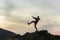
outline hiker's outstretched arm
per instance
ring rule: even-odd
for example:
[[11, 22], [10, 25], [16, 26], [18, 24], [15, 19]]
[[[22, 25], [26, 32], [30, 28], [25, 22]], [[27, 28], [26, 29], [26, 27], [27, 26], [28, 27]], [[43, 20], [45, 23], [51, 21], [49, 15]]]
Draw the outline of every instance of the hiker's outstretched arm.
[[36, 19], [38, 18], [31, 16], [35, 19]]

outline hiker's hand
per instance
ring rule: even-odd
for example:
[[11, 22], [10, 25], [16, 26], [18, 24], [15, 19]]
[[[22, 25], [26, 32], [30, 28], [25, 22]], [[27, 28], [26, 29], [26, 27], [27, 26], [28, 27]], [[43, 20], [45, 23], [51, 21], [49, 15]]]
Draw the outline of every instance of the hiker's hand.
[[32, 17], [33, 17], [33, 16], [32, 15]]

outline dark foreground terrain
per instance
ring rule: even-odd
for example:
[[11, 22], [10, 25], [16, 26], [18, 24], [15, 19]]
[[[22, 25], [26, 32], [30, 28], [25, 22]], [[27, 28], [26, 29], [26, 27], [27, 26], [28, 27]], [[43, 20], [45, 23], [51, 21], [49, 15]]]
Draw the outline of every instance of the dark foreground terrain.
[[37, 32], [29, 33], [27, 31], [27, 33], [23, 35], [17, 34], [7, 30], [3, 29], [0, 28], [0, 40], [60, 40], [60, 36], [56, 35], [53, 35], [47, 32], [49, 31], [45, 30], [42, 30]]

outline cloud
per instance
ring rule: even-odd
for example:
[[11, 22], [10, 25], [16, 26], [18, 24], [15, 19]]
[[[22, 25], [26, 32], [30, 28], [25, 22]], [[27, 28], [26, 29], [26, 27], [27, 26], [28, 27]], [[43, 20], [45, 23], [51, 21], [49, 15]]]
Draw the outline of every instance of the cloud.
[[6, 16], [10, 16], [11, 11], [13, 11], [15, 6], [15, 5], [12, 1], [8, 0], [5, 0], [5, 6]]
[[[2, 16], [2, 15], [6, 17], [4, 25], [5, 24], [5, 26], [7, 26], [6, 28], [14, 31], [17, 32], [18, 31], [19, 34], [19, 31], [18, 30], [20, 30], [24, 32], [25, 31], [29, 30], [30, 31], [31, 30], [31, 31], [34, 31], [34, 28], [32, 27], [33, 26], [33, 24], [31, 25], [31, 27], [28, 27], [27, 23], [28, 21], [33, 20], [31, 17], [31, 16], [36, 16], [39, 15], [41, 19], [39, 23], [37, 26], [38, 26], [38, 29], [46, 29], [50, 31], [53, 32], [55, 29], [57, 29], [56, 27], [58, 26], [60, 26], [59, 24], [60, 24], [60, 21], [59, 21], [60, 20], [60, 1], [59, 0], [2, 0], [0, 2], [1, 5], [0, 5], [0, 10], [1, 12], [0, 12], [0, 16]], [[25, 24], [27, 27], [24, 26]], [[25, 30], [26, 28], [27, 30]], [[19, 26], [17, 27], [17, 26]], [[21, 28], [19, 29], [19, 28]], [[55, 27], [55, 28], [54, 27]], [[16, 29], [16, 30], [15, 30]], [[24, 30], [23, 29], [24, 29]], [[32, 29], [32, 30], [31, 30]], [[52, 31], [53, 30], [53, 31]], [[58, 32], [58, 31], [57, 31]], [[58, 34], [58, 33], [57, 33]]]

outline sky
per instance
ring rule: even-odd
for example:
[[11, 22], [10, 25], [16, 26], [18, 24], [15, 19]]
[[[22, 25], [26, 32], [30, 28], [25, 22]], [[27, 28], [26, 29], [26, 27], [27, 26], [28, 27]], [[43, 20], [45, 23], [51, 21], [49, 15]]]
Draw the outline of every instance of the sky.
[[33, 20], [33, 18], [31, 16], [37, 17], [35, 16], [40, 16], [40, 20], [41, 19], [37, 25], [38, 30], [48, 30], [49, 33], [56, 35], [60, 35], [60, 0], [0, 0], [0, 28], [2, 28], [8, 30], [9, 30], [18, 34], [25, 34], [27, 32], [34, 32], [35, 31], [34, 24], [28, 25], [27, 22], [29, 22]]

